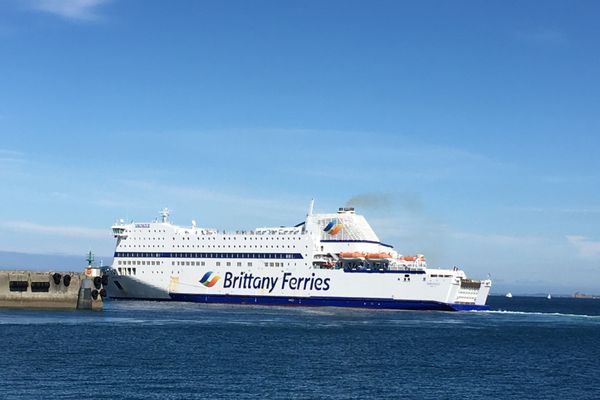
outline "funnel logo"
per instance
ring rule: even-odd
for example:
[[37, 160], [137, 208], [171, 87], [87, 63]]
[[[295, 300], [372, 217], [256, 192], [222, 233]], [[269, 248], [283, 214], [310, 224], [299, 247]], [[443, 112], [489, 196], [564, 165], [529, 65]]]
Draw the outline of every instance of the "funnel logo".
[[201, 278], [199, 282], [206, 287], [213, 287], [221, 278], [219, 275], [215, 274], [214, 275], [212, 271], [208, 271], [210, 272], [205, 273], [203, 277]]
[[344, 226], [337, 220], [335, 219], [331, 221], [325, 226], [324, 231], [325, 232], [330, 235], [334, 236], [338, 234]]

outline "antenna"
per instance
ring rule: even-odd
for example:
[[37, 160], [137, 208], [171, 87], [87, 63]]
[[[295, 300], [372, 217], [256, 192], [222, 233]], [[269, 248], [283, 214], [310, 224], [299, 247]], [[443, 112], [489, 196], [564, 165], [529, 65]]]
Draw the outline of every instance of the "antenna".
[[162, 218], [162, 222], [164, 223], [168, 222], [169, 212], [168, 208], [163, 208], [160, 213], [160, 214]]
[[315, 198], [311, 199], [311, 201], [309, 205], [307, 216], [311, 216], [313, 213], [314, 203], [314, 199]]

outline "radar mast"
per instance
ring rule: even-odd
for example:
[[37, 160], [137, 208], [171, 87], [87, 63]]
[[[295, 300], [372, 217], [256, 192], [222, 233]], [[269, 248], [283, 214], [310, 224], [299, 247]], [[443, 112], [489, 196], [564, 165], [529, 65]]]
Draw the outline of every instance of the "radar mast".
[[170, 213], [168, 208], [163, 208], [160, 213], [162, 219], [162, 223], [166, 223], [168, 222], [168, 218]]

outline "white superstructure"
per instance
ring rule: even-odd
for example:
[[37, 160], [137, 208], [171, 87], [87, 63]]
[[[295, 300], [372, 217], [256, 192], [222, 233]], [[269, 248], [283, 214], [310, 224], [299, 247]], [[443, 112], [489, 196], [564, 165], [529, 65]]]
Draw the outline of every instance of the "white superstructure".
[[166, 209], [161, 212], [162, 220], [148, 223], [117, 223], [112, 228], [117, 243], [112, 266], [109, 270], [109, 297], [116, 298], [196, 301], [204, 302], [384, 308], [455, 310], [488, 309], [485, 304], [491, 285], [491, 280], [471, 280], [459, 269], [428, 269], [423, 255], [406, 256], [398, 253], [389, 245], [382, 243], [364, 217], [355, 213], [354, 208], [340, 208], [337, 213], [312, 214], [312, 202], [306, 220], [297, 226], [263, 228], [247, 231], [226, 232], [199, 227], [193, 220], [191, 227], [183, 227], [171, 224], [168, 219], [170, 213]]

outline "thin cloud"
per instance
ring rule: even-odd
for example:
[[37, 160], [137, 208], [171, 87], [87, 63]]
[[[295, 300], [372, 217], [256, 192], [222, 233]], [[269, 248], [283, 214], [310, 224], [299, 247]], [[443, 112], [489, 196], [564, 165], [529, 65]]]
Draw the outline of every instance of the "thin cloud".
[[248, 196], [244, 194], [235, 194], [215, 191], [199, 187], [168, 185], [150, 181], [132, 180], [123, 179], [120, 183], [132, 189], [149, 193], [167, 193], [174, 199], [179, 199], [187, 201], [194, 200], [210, 201], [221, 204], [227, 204], [237, 206], [243, 205], [246, 209], [251, 208], [256, 211], [261, 210], [266, 213], [281, 212], [286, 214], [289, 213], [297, 212], [299, 208], [304, 208], [301, 204], [280, 201], [266, 198], [254, 197]]
[[129, 202], [119, 200], [115, 200], [108, 198], [100, 198], [93, 200], [89, 203], [102, 207], [107, 208], [121, 208], [131, 206], [131, 203]]
[[593, 175], [570, 175], [572, 176], [564, 175], [547, 175], [539, 177], [542, 182], [552, 184], [587, 184], [594, 183], [598, 181], [598, 177]]
[[451, 232], [451, 238], [478, 244], [484, 244], [496, 246], [528, 246], [543, 243], [543, 238], [532, 236], [505, 235], [499, 234], [486, 234], [462, 232]]
[[65, 19], [79, 21], [94, 21], [100, 19], [99, 8], [112, 0], [33, 0], [29, 2], [29, 8], [36, 11], [49, 13]]
[[23, 221], [10, 221], [2, 224], [2, 226], [13, 231], [20, 232], [63, 236], [74, 237], [97, 238], [106, 238], [110, 236], [110, 232], [106, 229], [101, 229], [72, 226], [61, 226], [45, 225]]
[[593, 207], [584, 207], [580, 208], [574, 207], [564, 207], [560, 208], [556, 207], [507, 207], [506, 209], [510, 211], [514, 211], [526, 213], [541, 214], [550, 214], [585, 215], [591, 215], [600, 214], [600, 208], [592, 206]]
[[580, 256], [586, 258], [594, 258], [600, 256], [600, 241], [595, 241], [591, 240], [586, 237], [577, 235], [570, 235], [566, 237], [570, 244], [575, 247], [579, 255]]
[[[396, 180], [424, 182], [441, 181], [464, 179], [479, 175], [484, 171], [488, 174], [505, 174], [517, 171], [517, 166], [513, 164], [504, 162], [488, 156], [458, 148], [405, 143], [400, 147], [396, 144], [387, 145], [359, 143], [361, 159], [368, 160], [377, 160], [377, 163], [363, 162], [359, 160], [350, 164], [343, 170], [334, 166], [327, 167], [329, 160], [325, 159], [321, 162], [311, 155], [312, 159], [308, 166], [299, 167], [293, 166], [285, 170], [291, 174], [356, 182], [361, 181], [373, 182], [373, 176], [380, 176], [382, 172]], [[356, 154], [356, 144], [336, 145], [336, 152], [340, 154]], [[321, 153], [323, 157], [328, 158], [329, 154]], [[309, 165], [326, 165], [318, 168]]]
[[23, 166], [27, 163], [23, 153], [16, 151], [5, 149], [0, 149], [0, 177], [10, 177], [23, 176]]
[[517, 37], [521, 40], [530, 44], [548, 46], [557, 46], [564, 45], [568, 43], [568, 39], [566, 35], [562, 32], [558, 30], [554, 29], [546, 28], [536, 28], [538, 29], [521, 30], [515, 33]]
[[24, 154], [24, 153], [17, 151], [5, 149], [0, 149], [0, 159], [19, 159], [23, 158]]

